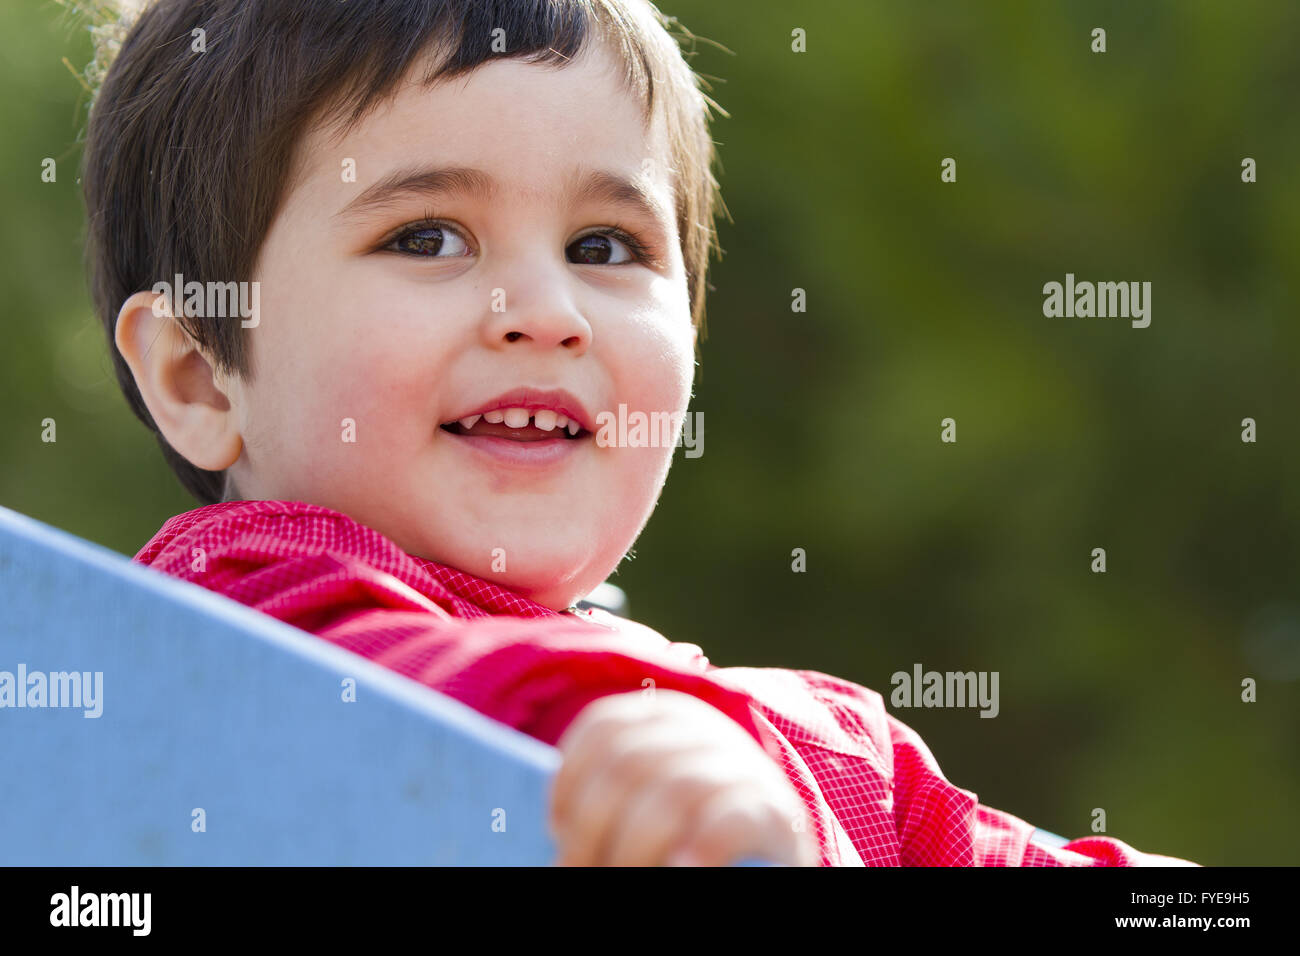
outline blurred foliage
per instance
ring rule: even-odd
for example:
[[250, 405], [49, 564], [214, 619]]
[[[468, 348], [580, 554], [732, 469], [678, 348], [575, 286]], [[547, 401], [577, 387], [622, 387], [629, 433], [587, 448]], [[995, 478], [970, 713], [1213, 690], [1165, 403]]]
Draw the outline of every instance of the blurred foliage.
[[[663, 0], [663, 8], [703, 38], [693, 65], [714, 80], [712, 95], [732, 115], [715, 123], [728, 208], [694, 404], [706, 419], [704, 457], [677, 460], [657, 513], [615, 580], [630, 593], [634, 615], [674, 639], [700, 643], [715, 663], [824, 670], [888, 694], [895, 670], [999, 670], [1000, 718], [981, 720], [975, 710], [891, 710], [926, 739], [949, 778], [989, 804], [1071, 837], [1087, 835], [1095, 806], [1107, 810], [1108, 833], [1140, 848], [1210, 863], [1298, 863], [1300, 787], [1300, 450], [1296, 430], [1300, 337], [1295, 308], [1300, 237], [1299, 5], [1286, 0], [1105, 2], [814, 2]], [[86, 35], [48, 0], [0, 5], [3, 57], [4, 350], [1, 503], [130, 555], [172, 514], [194, 508], [119, 395], [85, 289], [78, 168], [85, 96], [60, 57], [80, 67], [90, 55]], [[1152, 326], [1134, 330], [1126, 320], [1044, 318], [1041, 286], [1072, 272], [1081, 280], [1151, 280]], [[1258, 703], [1240, 702], [1242, 677], [1259, 680]], [[1091, 548], [1107, 548], [1107, 574], [1090, 573]], [[957, 419], [958, 443], [939, 442], [939, 421]], [[1244, 156], [1258, 160], [1258, 184], [1240, 182]], [[39, 441], [42, 418], [58, 420], [58, 443]], [[40, 161], [58, 159], [58, 183], [40, 182]], [[940, 183], [941, 158], [957, 159], [957, 183]], [[1240, 442], [1242, 418], [1257, 419], [1259, 442]], [[1107, 29], [1107, 53], [1089, 51], [1093, 27]], [[807, 53], [790, 52], [792, 28], [807, 30]], [[791, 573], [794, 547], [807, 549], [807, 573]], [[808, 312], [791, 312], [792, 289], [807, 290]]]

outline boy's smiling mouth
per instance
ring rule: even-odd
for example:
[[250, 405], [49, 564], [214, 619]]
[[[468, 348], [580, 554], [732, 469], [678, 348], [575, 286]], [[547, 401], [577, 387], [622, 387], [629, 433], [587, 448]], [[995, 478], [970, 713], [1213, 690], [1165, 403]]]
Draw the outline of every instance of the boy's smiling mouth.
[[553, 439], [578, 440], [588, 434], [578, 423], [550, 410], [540, 410], [533, 412], [517, 407], [507, 409], [491, 411], [444, 424], [440, 428], [453, 434], [470, 437], [496, 437], [523, 442]]
[[442, 431], [499, 460], [517, 464], [543, 465], [557, 461], [592, 435], [591, 420], [582, 403], [569, 393], [561, 390], [541, 390], [524, 388], [512, 391], [480, 404], [471, 412], [440, 425]]
[[461, 435], [502, 437], [518, 441], [533, 441], [551, 438], [582, 438], [591, 432], [593, 426], [589, 413], [577, 398], [567, 391], [552, 389], [519, 388], [490, 399], [442, 424], [444, 430]]

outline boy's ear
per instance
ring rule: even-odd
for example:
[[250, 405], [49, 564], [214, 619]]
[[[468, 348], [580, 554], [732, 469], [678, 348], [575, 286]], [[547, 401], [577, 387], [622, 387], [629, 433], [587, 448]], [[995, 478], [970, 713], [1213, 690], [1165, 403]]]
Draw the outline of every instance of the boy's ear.
[[196, 467], [212, 471], [224, 471], [237, 461], [243, 447], [236, 412], [210, 362], [170, 312], [164, 295], [144, 291], [135, 293], [124, 302], [116, 321], [114, 341], [127, 363], [152, 418], [171, 447]]

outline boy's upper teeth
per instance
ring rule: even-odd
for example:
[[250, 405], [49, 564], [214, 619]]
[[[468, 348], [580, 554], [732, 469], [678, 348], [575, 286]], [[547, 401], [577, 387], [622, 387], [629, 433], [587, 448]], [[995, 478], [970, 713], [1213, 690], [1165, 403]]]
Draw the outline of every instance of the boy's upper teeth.
[[540, 409], [534, 412], [519, 406], [489, 411], [459, 419], [459, 424], [467, 431], [472, 429], [481, 419], [488, 423], [505, 425], [512, 428], [522, 428], [527, 426], [530, 422], [541, 431], [566, 430], [574, 437], [581, 429], [579, 423], [551, 409]]

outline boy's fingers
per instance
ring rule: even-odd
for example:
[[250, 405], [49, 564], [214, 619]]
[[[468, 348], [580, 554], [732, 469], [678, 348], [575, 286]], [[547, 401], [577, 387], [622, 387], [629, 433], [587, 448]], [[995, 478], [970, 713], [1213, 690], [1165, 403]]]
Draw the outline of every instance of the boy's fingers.
[[690, 817], [703, 802], [727, 783], [709, 772], [716, 768], [716, 760], [708, 753], [698, 752], [678, 763], [676, 772], [656, 779], [630, 795], [628, 803], [609, 828], [602, 848], [597, 851], [600, 864], [612, 866], [650, 866], [662, 864], [671, 848], [679, 843], [691, 831]]
[[784, 822], [793, 839], [794, 855], [793, 865], [814, 867], [819, 865], [821, 857], [819, 841], [814, 828], [815, 824], [801, 798], [798, 808], [790, 813]]
[[573, 808], [577, 792], [593, 771], [607, 764], [609, 750], [616, 744], [610, 735], [594, 734], [572, 738], [562, 750], [562, 759], [551, 785], [551, 821], [553, 829], [573, 815]]
[[593, 769], [608, 764], [608, 751], [618, 743], [618, 729], [637, 721], [624, 699], [628, 695], [613, 695], [597, 700], [581, 711], [555, 744], [564, 758], [552, 784], [551, 801], [553, 816], [563, 817], [569, 814], [575, 790]]
[[795, 863], [792, 840], [779, 849], [772, 844], [786, 842], [784, 836], [777, 836], [772, 825], [773, 818], [777, 817], [763, 801], [752, 796], [745, 787], [731, 787], [709, 797], [700, 807], [691, 830], [670, 852], [669, 859], [685, 856], [696, 866], [725, 866], [749, 856], [776, 862]]
[[[563, 855], [581, 865], [600, 865], [610, 829], [618, 817], [624, 813], [629, 802], [657, 773], [672, 773], [672, 768], [684, 755], [680, 736], [670, 728], [652, 728], [639, 730], [634, 744], [604, 750], [605, 762], [594, 766], [586, 764], [590, 771], [573, 785], [569, 804], [559, 812], [557, 820]], [[689, 754], [699, 748], [691, 747], [684, 752]]]

